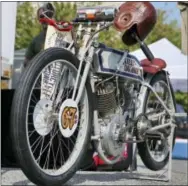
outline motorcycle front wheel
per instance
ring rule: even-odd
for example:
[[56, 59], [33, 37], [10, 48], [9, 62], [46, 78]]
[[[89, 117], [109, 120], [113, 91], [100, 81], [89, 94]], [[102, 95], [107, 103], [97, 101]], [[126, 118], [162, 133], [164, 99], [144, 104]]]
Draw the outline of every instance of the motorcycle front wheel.
[[[22, 76], [14, 96], [11, 115], [11, 131], [12, 141], [16, 158], [22, 170], [29, 180], [37, 185], [48, 186], [48, 185], [59, 186], [67, 182], [75, 173], [79, 168], [88, 147], [90, 140], [92, 116], [91, 101], [91, 88], [89, 83], [87, 81], [83, 92], [83, 96], [78, 104], [72, 99], [72, 95], [79, 62], [73, 54], [66, 50], [58, 48], [51, 48], [41, 52], [33, 59], [25, 70]], [[59, 67], [59, 71], [54, 71], [53, 76], [49, 73], [54, 69], [54, 66]], [[46, 83], [46, 87], [44, 87], [44, 83]]]

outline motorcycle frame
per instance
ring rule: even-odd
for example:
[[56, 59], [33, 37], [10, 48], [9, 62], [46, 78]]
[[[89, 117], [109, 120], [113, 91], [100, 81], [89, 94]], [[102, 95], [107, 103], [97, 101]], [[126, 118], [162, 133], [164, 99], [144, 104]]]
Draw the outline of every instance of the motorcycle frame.
[[[112, 25], [111, 22], [108, 26], [104, 26], [101, 30], [98, 22], [97, 27], [97, 28], [94, 34], [89, 37], [88, 36], [83, 39], [84, 41], [84, 46], [80, 48], [80, 53], [81, 55], [79, 56], [80, 62], [79, 66], [78, 73], [76, 80], [75, 86], [72, 98], [76, 100], [77, 104], [80, 101], [87, 77], [88, 77], [90, 68], [93, 60], [92, 58], [94, 53], [95, 48], [92, 45], [94, 40], [96, 40], [99, 32], [111, 26]], [[184, 114], [178, 114], [178, 115], [173, 112], [170, 111], [165, 104], [158, 94], [157, 94], [153, 88], [150, 84], [151, 79], [151, 77], [149, 82], [142, 77], [142, 80], [134, 79], [135, 81], [139, 81], [143, 87], [146, 87], [153, 92], [166, 111], [170, 116], [184, 116]], [[80, 78], [81, 73], [81, 69], [83, 65], [83, 61], [84, 62], [86, 63], [82, 77], [82, 80], [80, 84], [78, 94], [76, 98], [75, 98], [76, 90], [78, 86], [78, 82]], [[171, 93], [168, 72], [164, 71], [166, 75], [168, 86], [168, 88], [171, 95]], [[85, 58], [85, 55], [88, 51], [89, 55], [87, 58]], [[82, 29], [82, 27], [81, 26], [77, 33], [80, 33]], [[89, 28], [88, 33], [90, 32], [91, 28]], [[156, 129], [160, 129], [161, 127], [157, 128]], [[121, 57], [124, 58], [125, 56]], [[166, 126], [163, 127], [167, 127], [167, 124]], [[70, 48], [71, 47], [67, 48], [70, 49]], [[122, 61], [122, 60], [123, 59], [119, 60]], [[155, 128], [153, 129], [154, 131], [155, 129]], [[82, 24], [84, 23], [79, 23]]]
[[[95, 84], [94, 76], [91, 70], [91, 65], [93, 61], [93, 56], [96, 48], [92, 44], [97, 41], [99, 32], [110, 27], [113, 23], [102, 22], [92, 23], [88, 24], [88, 23], [85, 24], [91, 26], [86, 29], [82, 27], [85, 23], [73, 23], [79, 25], [77, 32], [77, 36], [80, 36], [83, 30], [87, 32], [83, 37], [84, 42], [83, 46], [79, 48], [78, 54], [76, 55], [79, 60], [80, 61], [74, 89], [73, 92], [72, 98], [78, 104], [80, 100], [84, 90], [86, 81], [89, 76], [90, 82], [93, 94], [95, 96], [95, 89], [94, 82]], [[153, 88], [150, 83], [154, 75], [147, 74], [147, 76], [145, 79], [142, 75], [142, 80], [134, 79], [141, 84], [140, 92], [138, 98], [140, 100], [141, 106], [136, 109], [134, 114], [136, 118], [138, 116], [143, 112], [144, 97], [145, 98], [147, 90], [151, 90], [162, 105], [167, 113], [172, 117], [182, 117], [186, 114], [171, 112], [167, 107], [164, 102]], [[94, 136], [91, 136], [91, 140], [93, 140], [95, 145], [96, 150], [98, 153], [100, 158], [107, 164], [111, 165], [117, 162], [120, 157], [110, 160], [104, 154], [100, 137], [100, 125], [98, 121], [98, 112], [94, 102], [93, 118]], [[171, 180], [172, 155], [172, 146], [173, 140], [174, 130], [176, 126], [172, 122], [159, 126], [150, 128], [149, 131], [153, 132], [152, 131], [164, 128], [170, 125], [171, 131], [169, 141], [169, 152], [170, 152], [169, 156], [168, 177], [167, 179], [163, 179], [163, 181], [167, 181]], [[130, 169], [131, 176], [133, 173], [133, 163], [136, 156], [136, 146], [137, 142], [135, 140], [135, 136], [132, 136], [132, 141], [127, 141], [127, 143], [134, 143], [133, 152], [132, 163]], [[162, 72], [165, 73], [167, 80], [168, 88], [171, 95], [171, 90], [168, 72], [164, 71]], [[68, 50], [74, 53], [73, 47], [77, 45], [74, 40], [67, 49]], [[152, 178], [139, 176], [137, 178], [141, 179], [161, 180], [160, 177], [156, 178]], [[91, 27], [95, 25], [96, 26], [94, 34], [91, 35]], [[85, 62], [84, 70], [81, 78], [81, 70]], [[79, 84], [79, 89], [76, 97], [76, 91]], [[89, 54], [86, 59], [85, 56], [87, 52]], [[122, 58], [126, 57], [124, 54]], [[101, 25], [105, 25], [102, 27], [101, 29]], [[81, 79], [80, 84], [79, 83], [80, 78]], [[171, 98], [172, 100], [172, 94]], [[132, 177], [135, 178], [135, 176]]]
[[[79, 25], [77, 32], [77, 36], [80, 36], [83, 30], [87, 33], [83, 36], [83, 45], [79, 50], [77, 56], [80, 62], [79, 64], [78, 73], [76, 79], [75, 86], [73, 92], [72, 99], [76, 101], [77, 105], [78, 104], [80, 100], [84, 90], [86, 81], [89, 76], [90, 78], [90, 82], [92, 89], [93, 95], [95, 95], [95, 89], [94, 82], [95, 84], [94, 76], [92, 73], [91, 69], [91, 65], [93, 61], [93, 56], [95, 51], [95, 47], [93, 45], [94, 42], [97, 42], [99, 32], [109, 28], [113, 24], [110, 22], [99, 22], [95, 23], [75, 23], [73, 24]], [[183, 114], [179, 114], [174, 111], [173, 112], [168, 109], [164, 102], [153, 88], [150, 84], [151, 81], [154, 76], [155, 75], [149, 75], [148, 73], [148, 76], [145, 80], [143, 76], [141, 80], [135, 79], [134, 80], [139, 82], [141, 85], [141, 89], [138, 98], [141, 102], [141, 106], [135, 111], [135, 117], [139, 116], [143, 111], [144, 98], [148, 89], [153, 92], [156, 97], [164, 108], [167, 113], [173, 118], [174, 117], [180, 117], [185, 115]], [[94, 136], [91, 137], [91, 140], [93, 140], [97, 151], [98, 151], [100, 157], [106, 164], [110, 164], [111, 165], [117, 162], [118, 161], [120, 157], [118, 157], [113, 160], [109, 160], [105, 155], [103, 151], [102, 146], [100, 139], [100, 125], [98, 122], [98, 112], [96, 108], [97, 107], [93, 107], [95, 108], [93, 112], [93, 118]], [[159, 126], [153, 127], [148, 130], [148, 132], [152, 132], [163, 128], [169, 127], [173, 128], [175, 126], [174, 125], [171, 120], [171, 122]], [[168, 87], [170, 94], [171, 94], [171, 90], [169, 79], [168, 72], [164, 71], [162, 72], [165, 73], [167, 79]], [[85, 66], [81, 77], [81, 70], [84, 64], [85, 62]], [[74, 45], [75, 40], [68, 49], [69, 50], [71, 50], [71, 47], [74, 46]], [[94, 32], [92, 35], [91, 31], [93, 28], [93, 26], [95, 26]], [[84, 29], [83, 25], [87, 25], [89, 27], [85, 28]], [[76, 97], [76, 91], [78, 87], [78, 92]], [[86, 53], [88, 53], [88, 56], [86, 57]], [[134, 143], [133, 139], [131, 143]], [[124, 56], [124, 54], [122, 58], [126, 57]], [[171, 96], [171, 100], [172, 98], [172, 94]], [[163, 114], [165, 113], [160, 113]], [[131, 141], [126, 141], [129, 142]]]

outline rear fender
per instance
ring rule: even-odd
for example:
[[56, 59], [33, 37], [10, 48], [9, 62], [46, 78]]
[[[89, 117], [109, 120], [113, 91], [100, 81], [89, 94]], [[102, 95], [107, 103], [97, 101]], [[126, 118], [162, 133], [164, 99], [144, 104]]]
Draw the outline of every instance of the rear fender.
[[[142, 84], [140, 90], [137, 103], [139, 105], [136, 105], [135, 116], [136, 117], [137, 117], [144, 112], [144, 106], [147, 93], [148, 87], [147, 87], [143, 85]], [[162, 73], [166, 75], [166, 71], [163, 70], [155, 74], [149, 74], [147, 73], [144, 80], [145, 83], [151, 84], [151, 82], [155, 76], [156, 76]], [[167, 73], [168, 75], [168, 72]]]

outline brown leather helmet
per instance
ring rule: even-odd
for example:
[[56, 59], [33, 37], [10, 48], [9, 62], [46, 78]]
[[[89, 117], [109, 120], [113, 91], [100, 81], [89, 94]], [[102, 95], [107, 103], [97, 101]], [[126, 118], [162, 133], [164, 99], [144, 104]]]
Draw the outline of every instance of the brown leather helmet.
[[144, 40], [147, 36], [152, 30], [157, 20], [157, 16], [156, 11], [153, 5], [149, 2], [127, 2], [123, 4], [119, 7], [119, 11], [118, 11], [114, 20], [114, 25], [117, 30], [124, 33], [122, 37], [123, 42], [127, 45], [132, 45], [137, 43], [137, 42], [132, 36], [132, 32], [135, 31], [140, 39], [140, 40]]

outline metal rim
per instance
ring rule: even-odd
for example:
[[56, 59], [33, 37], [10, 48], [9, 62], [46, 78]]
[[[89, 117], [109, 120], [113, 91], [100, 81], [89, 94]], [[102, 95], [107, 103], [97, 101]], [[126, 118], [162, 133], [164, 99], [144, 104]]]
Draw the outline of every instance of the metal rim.
[[[72, 84], [75, 79], [77, 74], [77, 70], [74, 65], [69, 62], [65, 60], [55, 60], [46, 65], [43, 69], [39, 74], [34, 83], [30, 93], [27, 108], [26, 127], [27, 141], [29, 148], [31, 156], [36, 166], [43, 172], [49, 175], [56, 176], [60, 175], [68, 171], [74, 164], [79, 156], [79, 155], [82, 150], [85, 139], [87, 134], [88, 128], [89, 105], [88, 100], [88, 96], [85, 88], [81, 101], [78, 106], [80, 107], [79, 125], [75, 132], [75, 136], [72, 136], [72, 138], [66, 140], [62, 138], [62, 135], [59, 129], [57, 121], [53, 120], [53, 128], [50, 132], [50, 135], [45, 136], [41, 136], [35, 133], [35, 129], [32, 128], [33, 123], [30, 123], [32, 113], [28, 113], [30, 108], [32, 111], [33, 106], [30, 106], [31, 102], [37, 102], [36, 95], [32, 94], [33, 90], [39, 90], [41, 86], [40, 85], [40, 80], [37, 88], [37, 83], [43, 72], [45, 68], [50, 68], [50, 64], [51, 65], [55, 63], [59, 63], [63, 65], [63, 69], [65, 66], [71, 71], [69, 71], [72, 76]], [[36, 141], [32, 141], [31, 137], [35, 134], [37, 136]], [[68, 154], [63, 155], [63, 146], [66, 150]], [[66, 100], [70, 93], [70, 89], [66, 95]], [[46, 144], [46, 139], [47, 141], [49, 137], [50, 141]], [[75, 141], [74, 147], [70, 146]], [[47, 157], [44, 161], [44, 153]], [[58, 141], [58, 145], [53, 141]], [[30, 129], [31, 128], [34, 130], [30, 131]], [[58, 112], [58, 110], [55, 111]], [[71, 149], [68, 148], [71, 147]]]

